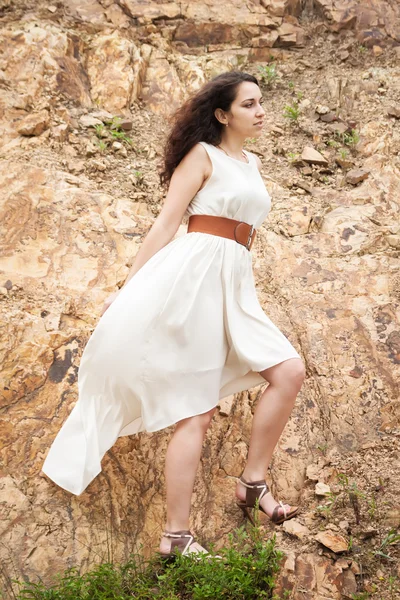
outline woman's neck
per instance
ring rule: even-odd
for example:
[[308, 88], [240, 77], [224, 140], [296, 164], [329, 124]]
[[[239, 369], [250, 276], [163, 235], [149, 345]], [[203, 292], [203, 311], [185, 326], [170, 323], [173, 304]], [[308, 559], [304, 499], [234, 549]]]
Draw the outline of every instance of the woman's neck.
[[222, 135], [220, 144], [219, 145], [228, 152], [228, 154], [234, 157], [240, 158], [242, 155], [242, 150], [244, 145], [245, 139], [241, 137], [230, 135], [224, 134], [226, 135]]

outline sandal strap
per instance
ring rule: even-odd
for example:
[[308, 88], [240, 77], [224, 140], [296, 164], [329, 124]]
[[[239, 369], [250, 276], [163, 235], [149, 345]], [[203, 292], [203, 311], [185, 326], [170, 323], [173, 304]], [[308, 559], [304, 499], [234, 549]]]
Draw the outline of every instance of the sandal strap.
[[[176, 548], [180, 551], [183, 556], [194, 541], [194, 537], [189, 530], [180, 530], [172, 532], [166, 530], [163, 532], [163, 536], [168, 538], [172, 538], [171, 545], [171, 553], [173, 553], [175, 548]], [[187, 542], [185, 538], [189, 538]]]
[[260, 480], [252, 482], [248, 482], [240, 475], [239, 480], [246, 488], [246, 507], [254, 507], [258, 498], [259, 502], [269, 491], [269, 488], [265, 480]]
[[286, 509], [282, 501], [279, 501], [279, 503], [275, 508], [272, 513], [271, 520], [274, 522], [278, 521], [282, 519], [282, 515], [279, 515], [279, 509], [282, 508], [284, 520], [286, 520], [288, 514]]
[[191, 530], [180, 530], [173, 532], [171, 532], [167, 530], [166, 529], [163, 533], [164, 538], [165, 537], [173, 538], [186, 537], [193, 537], [190, 531]]

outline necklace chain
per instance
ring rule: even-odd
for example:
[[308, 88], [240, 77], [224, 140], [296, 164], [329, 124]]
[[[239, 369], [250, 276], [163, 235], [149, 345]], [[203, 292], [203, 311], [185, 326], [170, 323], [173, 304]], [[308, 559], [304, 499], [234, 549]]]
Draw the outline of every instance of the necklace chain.
[[[230, 156], [226, 150], [219, 145], [216, 146], [216, 147], [223, 151], [228, 157], [233, 158], [235, 157]], [[248, 163], [248, 159], [247, 156], [243, 150], [243, 149], [241, 150], [242, 156], [247, 160], [244, 162]], [[236, 160], [238, 160], [237, 158]]]

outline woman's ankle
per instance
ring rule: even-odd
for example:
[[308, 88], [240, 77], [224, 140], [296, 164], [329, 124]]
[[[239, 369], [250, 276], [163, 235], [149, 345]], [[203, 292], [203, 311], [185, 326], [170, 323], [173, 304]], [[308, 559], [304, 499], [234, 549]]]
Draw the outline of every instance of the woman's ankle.
[[172, 532], [179, 531], [186, 531], [190, 529], [189, 527], [189, 523], [185, 522], [173, 521], [167, 521], [164, 531]]
[[248, 470], [247, 472], [245, 468], [242, 474], [242, 478], [247, 482], [252, 482], [256, 481], [265, 480], [265, 473], [264, 473], [260, 471], [254, 471]]

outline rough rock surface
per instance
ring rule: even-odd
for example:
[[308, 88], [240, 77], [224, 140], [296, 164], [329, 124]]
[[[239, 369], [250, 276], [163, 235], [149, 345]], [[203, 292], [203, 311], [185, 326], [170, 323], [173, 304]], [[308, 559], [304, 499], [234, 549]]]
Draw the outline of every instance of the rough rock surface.
[[[123, 560], [135, 548], [150, 554], [157, 546], [165, 518], [163, 465], [171, 430], [119, 439], [103, 461], [103, 472], [78, 499], [51, 484], [39, 471], [51, 443], [77, 398], [77, 375], [81, 353], [99, 317], [102, 301], [125, 279], [137, 249], [159, 211], [163, 195], [158, 183], [158, 168], [170, 112], [205, 81], [220, 71], [242, 67], [260, 77], [267, 109], [263, 138], [247, 147], [261, 156], [265, 182], [273, 200], [273, 211], [259, 233], [253, 254], [258, 295], [265, 310], [301, 353], [307, 366], [307, 380], [272, 462], [268, 479], [277, 498], [303, 506], [296, 525], [276, 529], [278, 545], [287, 553], [278, 589], [291, 591], [292, 599], [327, 600], [364, 592], [386, 600], [393, 597], [379, 574], [379, 550], [390, 554], [386, 574], [397, 578], [398, 545], [381, 547], [389, 530], [400, 528], [399, 483], [400, 259], [400, 137], [398, 119], [400, 26], [399, 4], [394, 1], [296, 0], [161, 2], [121, 0], [68, 0], [56, 3], [4, 0], [0, 17], [0, 121], [0, 358], [2, 366], [0, 390], [0, 557], [5, 595], [11, 596], [11, 577], [49, 580], [54, 573], [76, 564], [84, 569], [103, 559]], [[223, 545], [241, 517], [234, 505], [234, 476], [240, 475], [246, 456], [252, 417], [259, 389], [224, 399], [207, 435], [193, 497], [192, 527], [201, 541]], [[316, 535], [325, 529], [352, 542], [340, 556], [316, 543]], [[300, 157], [307, 146], [324, 155], [323, 164], [306, 164]], [[274, 60], [279, 77], [268, 85], [264, 66]], [[299, 119], [291, 124], [283, 115], [286, 105], [299, 107]], [[369, 174], [354, 185], [345, 177], [352, 168]], [[315, 495], [315, 482], [322, 482], [330, 492], [321, 498]], [[132, 128], [115, 128], [115, 119], [132, 123]], [[266, 537], [275, 529], [263, 522]]]

